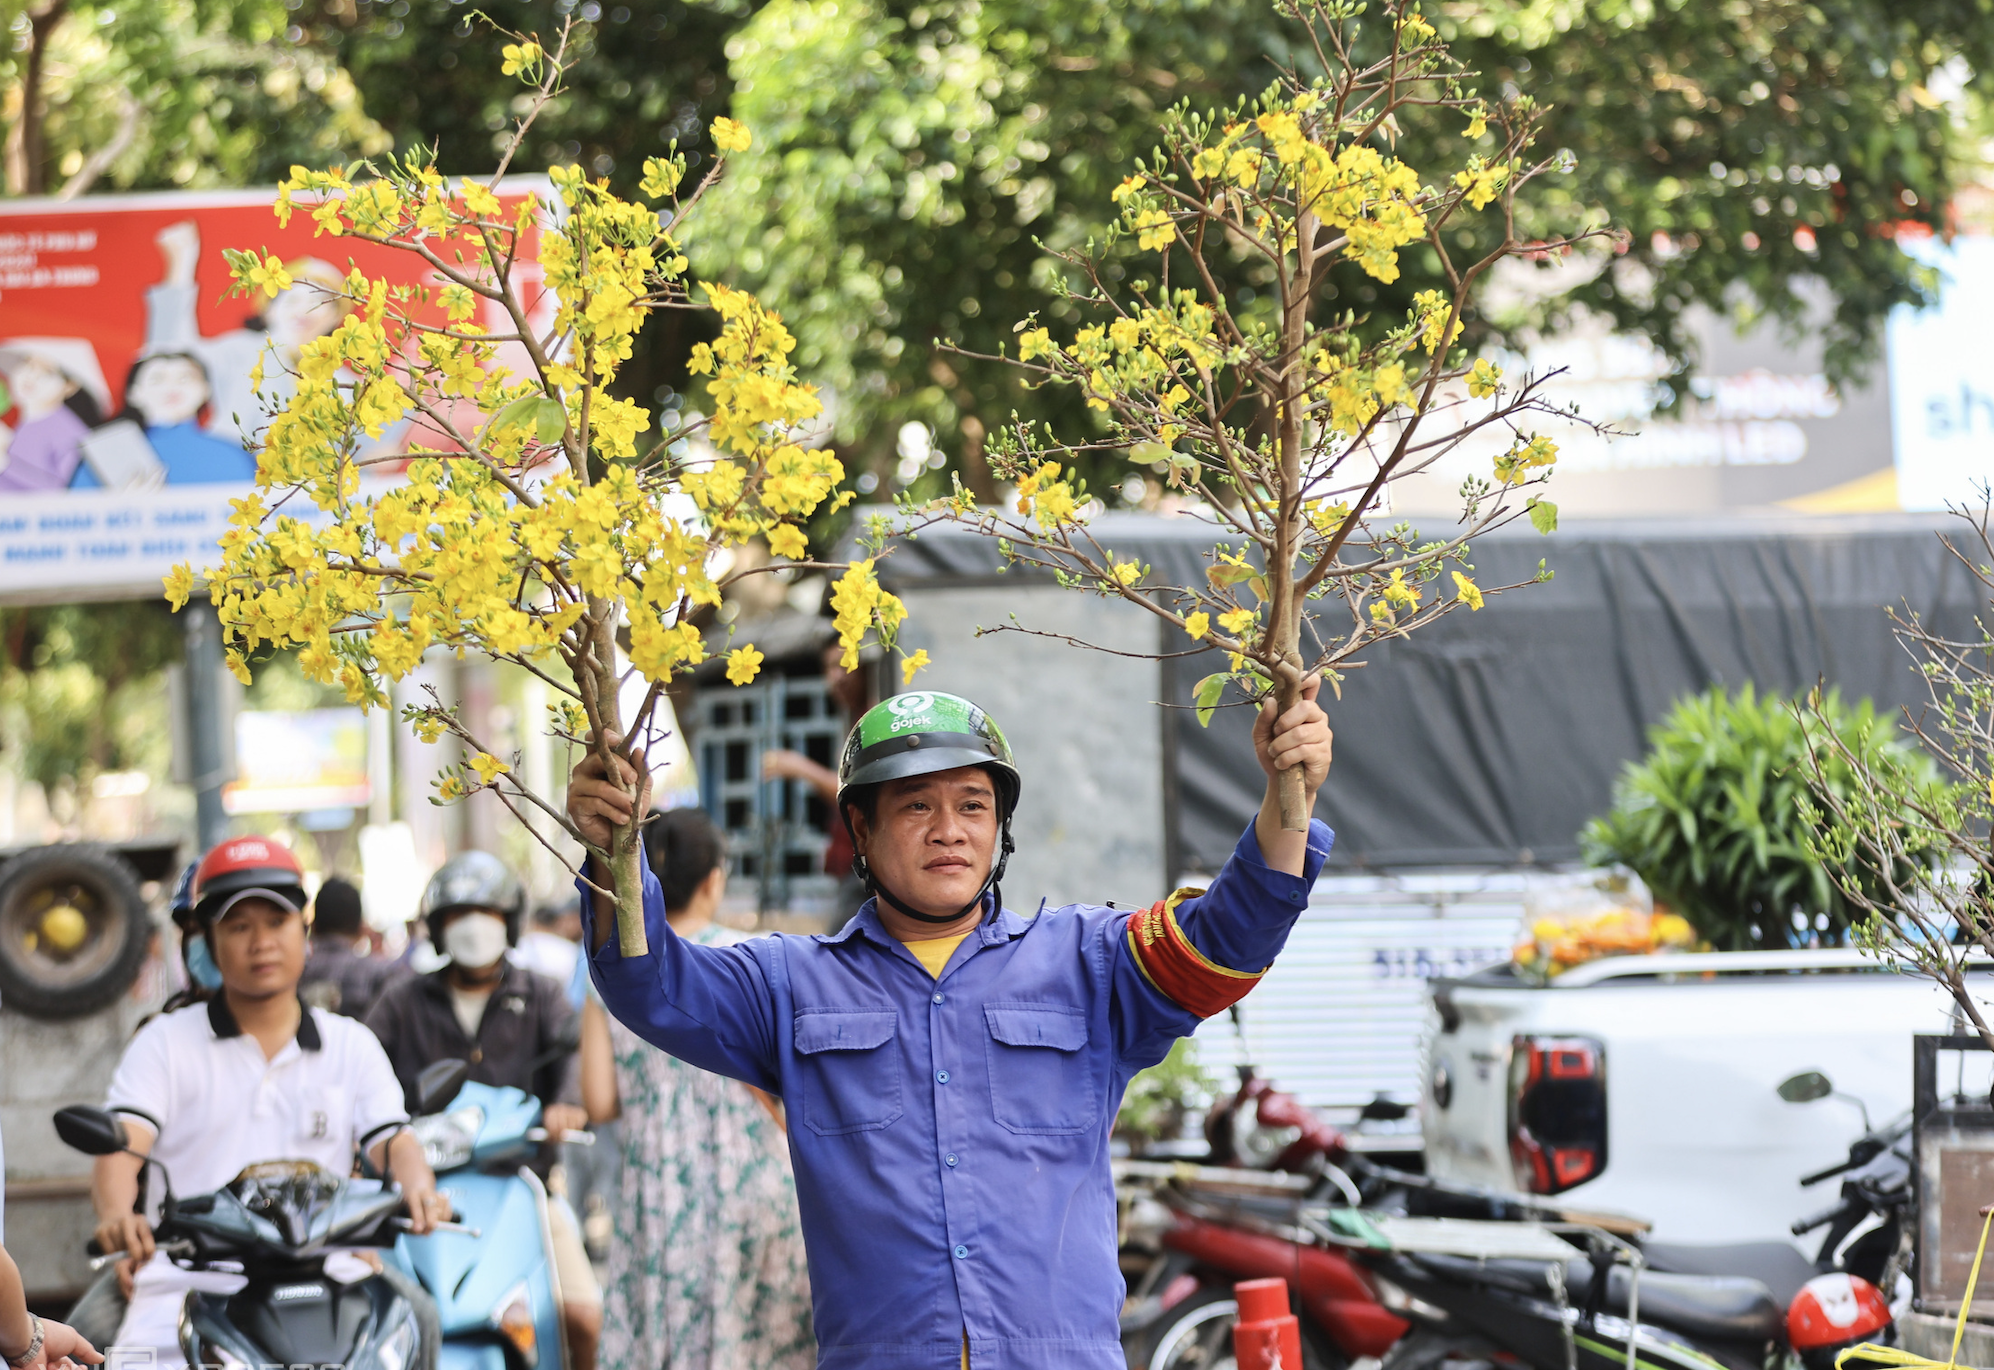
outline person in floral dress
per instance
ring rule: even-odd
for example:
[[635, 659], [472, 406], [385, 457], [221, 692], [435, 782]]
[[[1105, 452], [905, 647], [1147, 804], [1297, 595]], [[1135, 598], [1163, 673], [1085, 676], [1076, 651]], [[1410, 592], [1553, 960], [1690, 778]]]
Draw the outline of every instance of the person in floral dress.
[[[791, 1165], [778, 1103], [750, 1087], [684, 1063], [651, 1046], [608, 1015], [593, 995], [585, 1008], [582, 1069], [585, 1100], [593, 1121], [621, 1118], [622, 1167], [605, 1298], [600, 1370], [810, 1370], [816, 1359], [807, 1271]], [[647, 824], [644, 841], [675, 932], [701, 944], [722, 946], [745, 938], [711, 921], [725, 885], [722, 837], [702, 812], [680, 808]]]

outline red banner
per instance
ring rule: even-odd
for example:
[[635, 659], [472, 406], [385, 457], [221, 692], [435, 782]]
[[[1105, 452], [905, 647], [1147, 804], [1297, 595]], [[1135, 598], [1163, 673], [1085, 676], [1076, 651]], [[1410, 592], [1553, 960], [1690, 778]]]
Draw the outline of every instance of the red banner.
[[[15, 601], [159, 593], [159, 576], [180, 560], [201, 564], [254, 475], [254, 449], [271, 405], [287, 398], [299, 348], [337, 327], [349, 307], [330, 296], [351, 269], [398, 284], [436, 283], [414, 254], [320, 233], [307, 211], [278, 226], [268, 190], [94, 197], [64, 204], [38, 199], [0, 202], [0, 572], [0, 599]], [[282, 260], [293, 281], [276, 296], [228, 297], [232, 280], [222, 252], [228, 248], [261, 250]], [[411, 443], [446, 445], [404, 424], [384, 433], [364, 456], [392, 456]], [[545, 182], [533, 177], [501, 187], [509, 205], [528, 192], [550, 199]], [[519, 256], [532, 272], [536, 245], [525, 244]], [[551, 315], [551, 300], [540, 300], [535, 314]], [[261, 361], [262, 396], [252, 376]]]

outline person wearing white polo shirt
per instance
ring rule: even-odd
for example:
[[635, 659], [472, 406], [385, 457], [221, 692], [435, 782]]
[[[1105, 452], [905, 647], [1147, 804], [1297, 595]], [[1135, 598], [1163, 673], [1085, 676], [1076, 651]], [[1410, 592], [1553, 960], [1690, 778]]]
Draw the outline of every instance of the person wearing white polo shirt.
[[[370, 1159], [400, 1184], [414, 1232], [426, 1232], [449, 1213], [413, 1132], [392, 1125], [407, 1122], [401, 1088], [378, 1041], [358, 1022], [304, 1006], [297, 991], [307, 953], [302, 871], [287, 848], [259, 836], [223, 841], [203, 859], [194, 881], [194, 929], [208, 941], [223, 987], [210, 999], [155, 1018], [134, 1037], [116, 1070], [105, 1105], [125, 1122], [131, 1149], [162, 1164], [177, 1195], [190, 1196], [220, 1189], [251, 1163], [309, 1159], [341, 1175], [350, 1174], [359, 1142], [368, 1138]], [[97, 1158], [91, 1185], [101, 1247], [128, 1252], [132, 1299], [114, 1344], [122, 1348], [151, 1348], [160, 1365], [180, 1363], [176, 1322], [187, 1290], [231, 1291], [244, 1283], [241, 1275], [183, 1271], [155, 1251], [150, 1221], [139, 1202], [139, 1156], [121, 1154]]]

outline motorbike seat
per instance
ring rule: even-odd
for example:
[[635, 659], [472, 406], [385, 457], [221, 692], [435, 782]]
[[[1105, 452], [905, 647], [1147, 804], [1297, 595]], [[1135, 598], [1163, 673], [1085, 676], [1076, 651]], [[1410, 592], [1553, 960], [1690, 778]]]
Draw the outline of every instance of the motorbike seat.
[[[1689, 1337], [1757, 1345], [1780, 1337], [1784, 1330], [1784, 1314], [1762, 1281], [1744, 1277], [1673, 1274], [1647, 1270], [1642, 1273], [1639, 1289], [1639, 1318], [1644, 1323], [1664, 1327]], [[1422, 1263], [1442, 1261], [1458, 1269], [1475, 1271], [1491, 1282], [1525, 1289], [1539, 1298], [1552, 1296], [1546, 1265], [1522, 1260], [1461, 1261], [1423, 1256]], [[1565, 1271], [1565, 1297], [1570, 1306], [1584, 1308], [1594, 1271], [1588, 1259], [1571, 1260]], [[1631, 1270], [1625, 1266], [1615, 1266], [1610, 1276], [1602, 1311], [1622, 1317], [1627, 1315]]]
[[1789, 1307], [1802, 1286], [1819, 1272], [1811, 1261], [1784, 1240], [1713, 1245], [1695, 1245], [1649, 1242], [1643, 1248], [1651, 1270], [1689, 1275], [1714, 1276], [1742, 1276], [1762, 1281], [1779, 1307]]

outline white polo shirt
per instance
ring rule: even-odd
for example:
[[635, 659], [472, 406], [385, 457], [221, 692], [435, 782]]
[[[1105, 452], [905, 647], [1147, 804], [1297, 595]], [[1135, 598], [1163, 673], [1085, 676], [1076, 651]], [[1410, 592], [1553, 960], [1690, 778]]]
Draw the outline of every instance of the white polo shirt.
[[267, 1061], [257, 1040], [241, 1032], [221, 997], [156, 1018], [133, 1037], [120, 1062], [107, 1095], [108, 1109], [134, 1108], [158, 1120], [160, 1129], [150, 1155], [167, 1170], [176, 1195], [191, 1196], [219, 1189], [252, 1163], [277, 1160], [312, 1160], [341, 1175], [351, 1172], [358, 1138], [381, 1124], [406, 1119], [403, 1094], [379, 1040], [356, 1020], [306, 1007], [296, 1037]]
[[[310, 1159], [343, 1176], [351, 1172], [359, 1138], [382, 1124], [406, 1119], [403, 1094], [380, 1042], [358, 1021], [306, 1007], [296, 1036], [268, 1061], [256, 1040], [242, 1032], [220, 997], [153, 1019], [129, 1043], [108, 1089], [107, 1108], [140, 1110], [160, 1123], [150, 1155], [166, 1169], [176, 1196], [189, 1197], [218, 1190], [254, 1162]], [[172, 1348], [180, 1298], [186, 1289], [207, 1283], [158, 1256], [141, 1269], [119, 1344]]]

